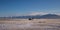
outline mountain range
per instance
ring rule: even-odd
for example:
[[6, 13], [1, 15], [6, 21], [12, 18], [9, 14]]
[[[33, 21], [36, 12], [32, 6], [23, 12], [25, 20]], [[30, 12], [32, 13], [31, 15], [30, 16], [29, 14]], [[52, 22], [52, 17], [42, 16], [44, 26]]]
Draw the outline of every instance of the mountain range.
[[[60, 16], [55, 14], [48, 14], [44, 15], [39, 15], [31, 16], [33, 15], [25, 16], [18, 16], [6, 17], [2, 17], [3, 18], [9, 18], [16, 19], [14, 18], [25, 19], [31, 18], [38, 19], [60, 19]], [[1, 17], [0, 17], [0, 18], [1, 18]]]

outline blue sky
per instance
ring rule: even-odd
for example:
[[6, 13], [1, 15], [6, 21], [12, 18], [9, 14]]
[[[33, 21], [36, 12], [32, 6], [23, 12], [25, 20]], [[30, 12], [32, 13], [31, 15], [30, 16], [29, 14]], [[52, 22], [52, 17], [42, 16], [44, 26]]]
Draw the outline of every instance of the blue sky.
[[34, 15], [35, 13], [33, 12], [41, 13], [39, 12], [44, 12], [43, 15], [46, 11], [46, 13], [54, 13], [59, 14], [60, 12], [60, 0], [0, 0], [0, 17], [5, 16], [14, 16], [25, 15], [30, 13], [31, 15], [32, 11]]

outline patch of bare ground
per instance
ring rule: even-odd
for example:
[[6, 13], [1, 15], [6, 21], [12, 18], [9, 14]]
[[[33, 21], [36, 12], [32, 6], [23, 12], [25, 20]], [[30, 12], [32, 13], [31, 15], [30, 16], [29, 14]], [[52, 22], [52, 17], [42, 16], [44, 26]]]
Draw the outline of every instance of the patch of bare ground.
[[60, 30], [60, 19], [35, 19], [31, 20], [25, 19], [9, 19], [9, 21], [7, 20], [1, 20], [0, 23], [0, 30]]

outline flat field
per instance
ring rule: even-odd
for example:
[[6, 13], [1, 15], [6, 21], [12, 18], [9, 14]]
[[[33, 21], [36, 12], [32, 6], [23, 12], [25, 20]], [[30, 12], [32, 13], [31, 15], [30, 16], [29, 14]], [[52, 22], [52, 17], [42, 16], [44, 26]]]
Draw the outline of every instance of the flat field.
[[60, 30], [60, 19], [35, 19], [31, 20], [25, 19], [4, 19], [6, 20], [2, 19], [4, 20], [0, 20], [0, 30]]

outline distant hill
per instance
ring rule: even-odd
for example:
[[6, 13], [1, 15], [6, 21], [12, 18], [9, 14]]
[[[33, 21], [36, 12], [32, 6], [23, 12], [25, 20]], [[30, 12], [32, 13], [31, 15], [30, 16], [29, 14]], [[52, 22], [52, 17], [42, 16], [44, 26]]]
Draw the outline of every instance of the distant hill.
[[45, 14], [47, 15], [42, 15], [30, 16], [18, 16], [6, 17], [3, 18], [12, 18], [15, 19], [13, 18], [25, 19], [31, 18], [38, 19], [60, 19], [60, 16], [55, 14]]
[[47, 14], [39, 17], [42, 17], [40, 18], [47, 19], [60, 19], [60, 16], [55, 14]]
[[23, 16], [11, 17], [14, 18], [18, 18], [25, 19], [30, 18], [41, 19], [60, 19], [60, 16], [55, 14], [47, 14], [45, 15], [41, 15], [43, 16], [38, 15], [34, 16]]

